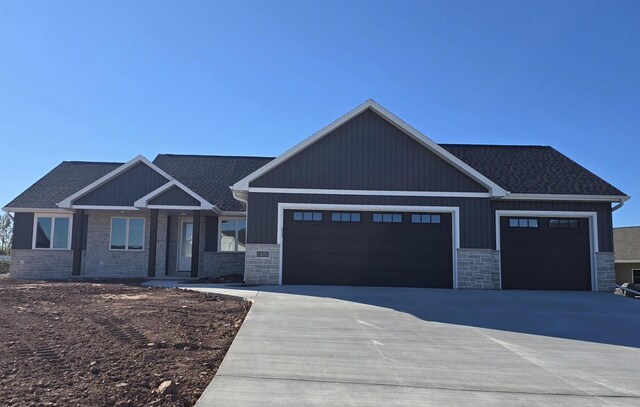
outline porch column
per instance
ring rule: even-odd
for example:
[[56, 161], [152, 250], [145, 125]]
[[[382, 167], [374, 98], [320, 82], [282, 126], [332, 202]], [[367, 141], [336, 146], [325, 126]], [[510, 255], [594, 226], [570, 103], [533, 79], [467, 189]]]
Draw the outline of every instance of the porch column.
[[199, 253], [200, 229], [200, 210], [194, 210], [192, 218], [193, 220], [193, 227], [192, 246], [191, 269], [191, 277], [196, 278], [198, 277]]
[[156, 271], [156, 264], [157, 242], [158, 216], [158, 209], [151, 209], [150, 230], [149, 252], [148, 261], [148, 277], [155, 277]]
[[84, 216], [84, 210], [81, 209], [76, 211], [76, 212], [73, 216], [72, 244], [73, 248], [72, 273], [73, 276], [79, 276], [81, 273], [81, 268], [83, 244]]

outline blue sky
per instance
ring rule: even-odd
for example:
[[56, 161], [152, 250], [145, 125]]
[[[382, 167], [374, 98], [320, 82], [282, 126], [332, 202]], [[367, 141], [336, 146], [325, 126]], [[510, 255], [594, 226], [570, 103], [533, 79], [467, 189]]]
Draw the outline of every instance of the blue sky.
[[3, 205], [63, 160], [125, 161], [140, 153], [152, 159], [157, 153], [223, 154], [275, 156], [370, 97], [439, 143], [550, 144], [635, 198], [614, 214], [615, 226], [640, 225], [640, 189], [638, 160], [640, 143], [640, 2], [636, 1], [300, 1], [215, 2], [211, 1], [31, 1], [1, 0], [0, 11], [0, 201]]

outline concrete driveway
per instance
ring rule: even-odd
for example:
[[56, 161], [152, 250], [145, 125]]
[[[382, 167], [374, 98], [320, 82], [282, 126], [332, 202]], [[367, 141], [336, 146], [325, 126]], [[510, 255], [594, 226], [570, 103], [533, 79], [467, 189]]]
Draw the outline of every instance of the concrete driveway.
[[204, 290], [254, 298], [255, 303], [216, 376], [199, 401], [198, 406], [439, 406], [444, 405], [501, 406], [559, 405], [564, 406], [640, 406], [640, 301], [602, 293], [576, 292], [488, 291], [353, 287], [284, 286], [267, 286], [251, 289], [199, 288]]

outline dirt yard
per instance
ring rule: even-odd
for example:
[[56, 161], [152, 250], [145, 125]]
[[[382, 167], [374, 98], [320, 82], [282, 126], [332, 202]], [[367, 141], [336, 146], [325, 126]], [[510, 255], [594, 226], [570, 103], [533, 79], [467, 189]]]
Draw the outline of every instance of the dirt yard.
[[[119, 284], [15, 282], [0, 277], [0, 399], [3, 406], [192, 406], [215, 374], [226, 352], [250, 308], [249, 302], [175, 289], [143, 288], [138, 286]], [[166, 381], [174, 382], [161, 392], [157, 389]]]

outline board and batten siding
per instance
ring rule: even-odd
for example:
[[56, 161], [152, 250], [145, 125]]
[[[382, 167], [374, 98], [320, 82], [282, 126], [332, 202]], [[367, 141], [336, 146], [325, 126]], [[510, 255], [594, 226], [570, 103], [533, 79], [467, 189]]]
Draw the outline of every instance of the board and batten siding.
[[249, 193], [249, 208], [247, 222], [247, 243], [253, 243], [272, 244], [277, 243], [277, 230], [278, 202], [333, 204], [374, 205], [431, 206], [460, 207], [460, 241], [462, 247], [475, 248], [490, 248], [494, 246], [495, 233], [491, 230], [495, 227], [491, 213], [491, 205], [488, 198], [451, 198], [427, 197], [375, 196], [335, 195], [262, 193]]
[[375, 190], [477, 192], [488, 192], [486, 188], [435, 154], [389, 122], [370, 110], [366, 110], [330, 133], [250, 183], [250, 187]]
[[168, 205], [191, 206], [200, 207], [200, 202], [184, 191], [177, 186], [173, 186], [166, 191], [150, 200], [149, 199], [148, 205]]
[[485, 248], [496, 249], [495, 210], [569, 211], [598, 212], [599, 251], [603, 252], [613, 252], [611, 207], [610, 203], [531, 201], [498, 201], [485, 198], [408, 197], [396, 196], [367, 196], [265, 193], [249, 193], [249, 209], [247, 217], [247, 243], [277, 244], [278, 202], [332, 204], [423, 206], [447, 206], [460, 207], [460, 244], [462, 248]]
[[133, 206], [134, 202], [139, 198], [158, 188], [168, 182], [168, 180], [150, 167], [143, 163], [138, 163], [94, 190], [79, 198], [73, 202], [74, 205], [121, 206]]
[[499, 200], [492, 202], [492, 212], [495, 217], [495, 210], [520, 210], [543, 211], [566, 211], [597, 212], [598, 228], [598, 244], [600, 252], [613, 252], [613, 231], [611, 203], [589, 202], [542, 201], [519, 201]]
[[32, 249], [34, 213], [14, 213], [13, 227], [12, 248], [15, 249]]

